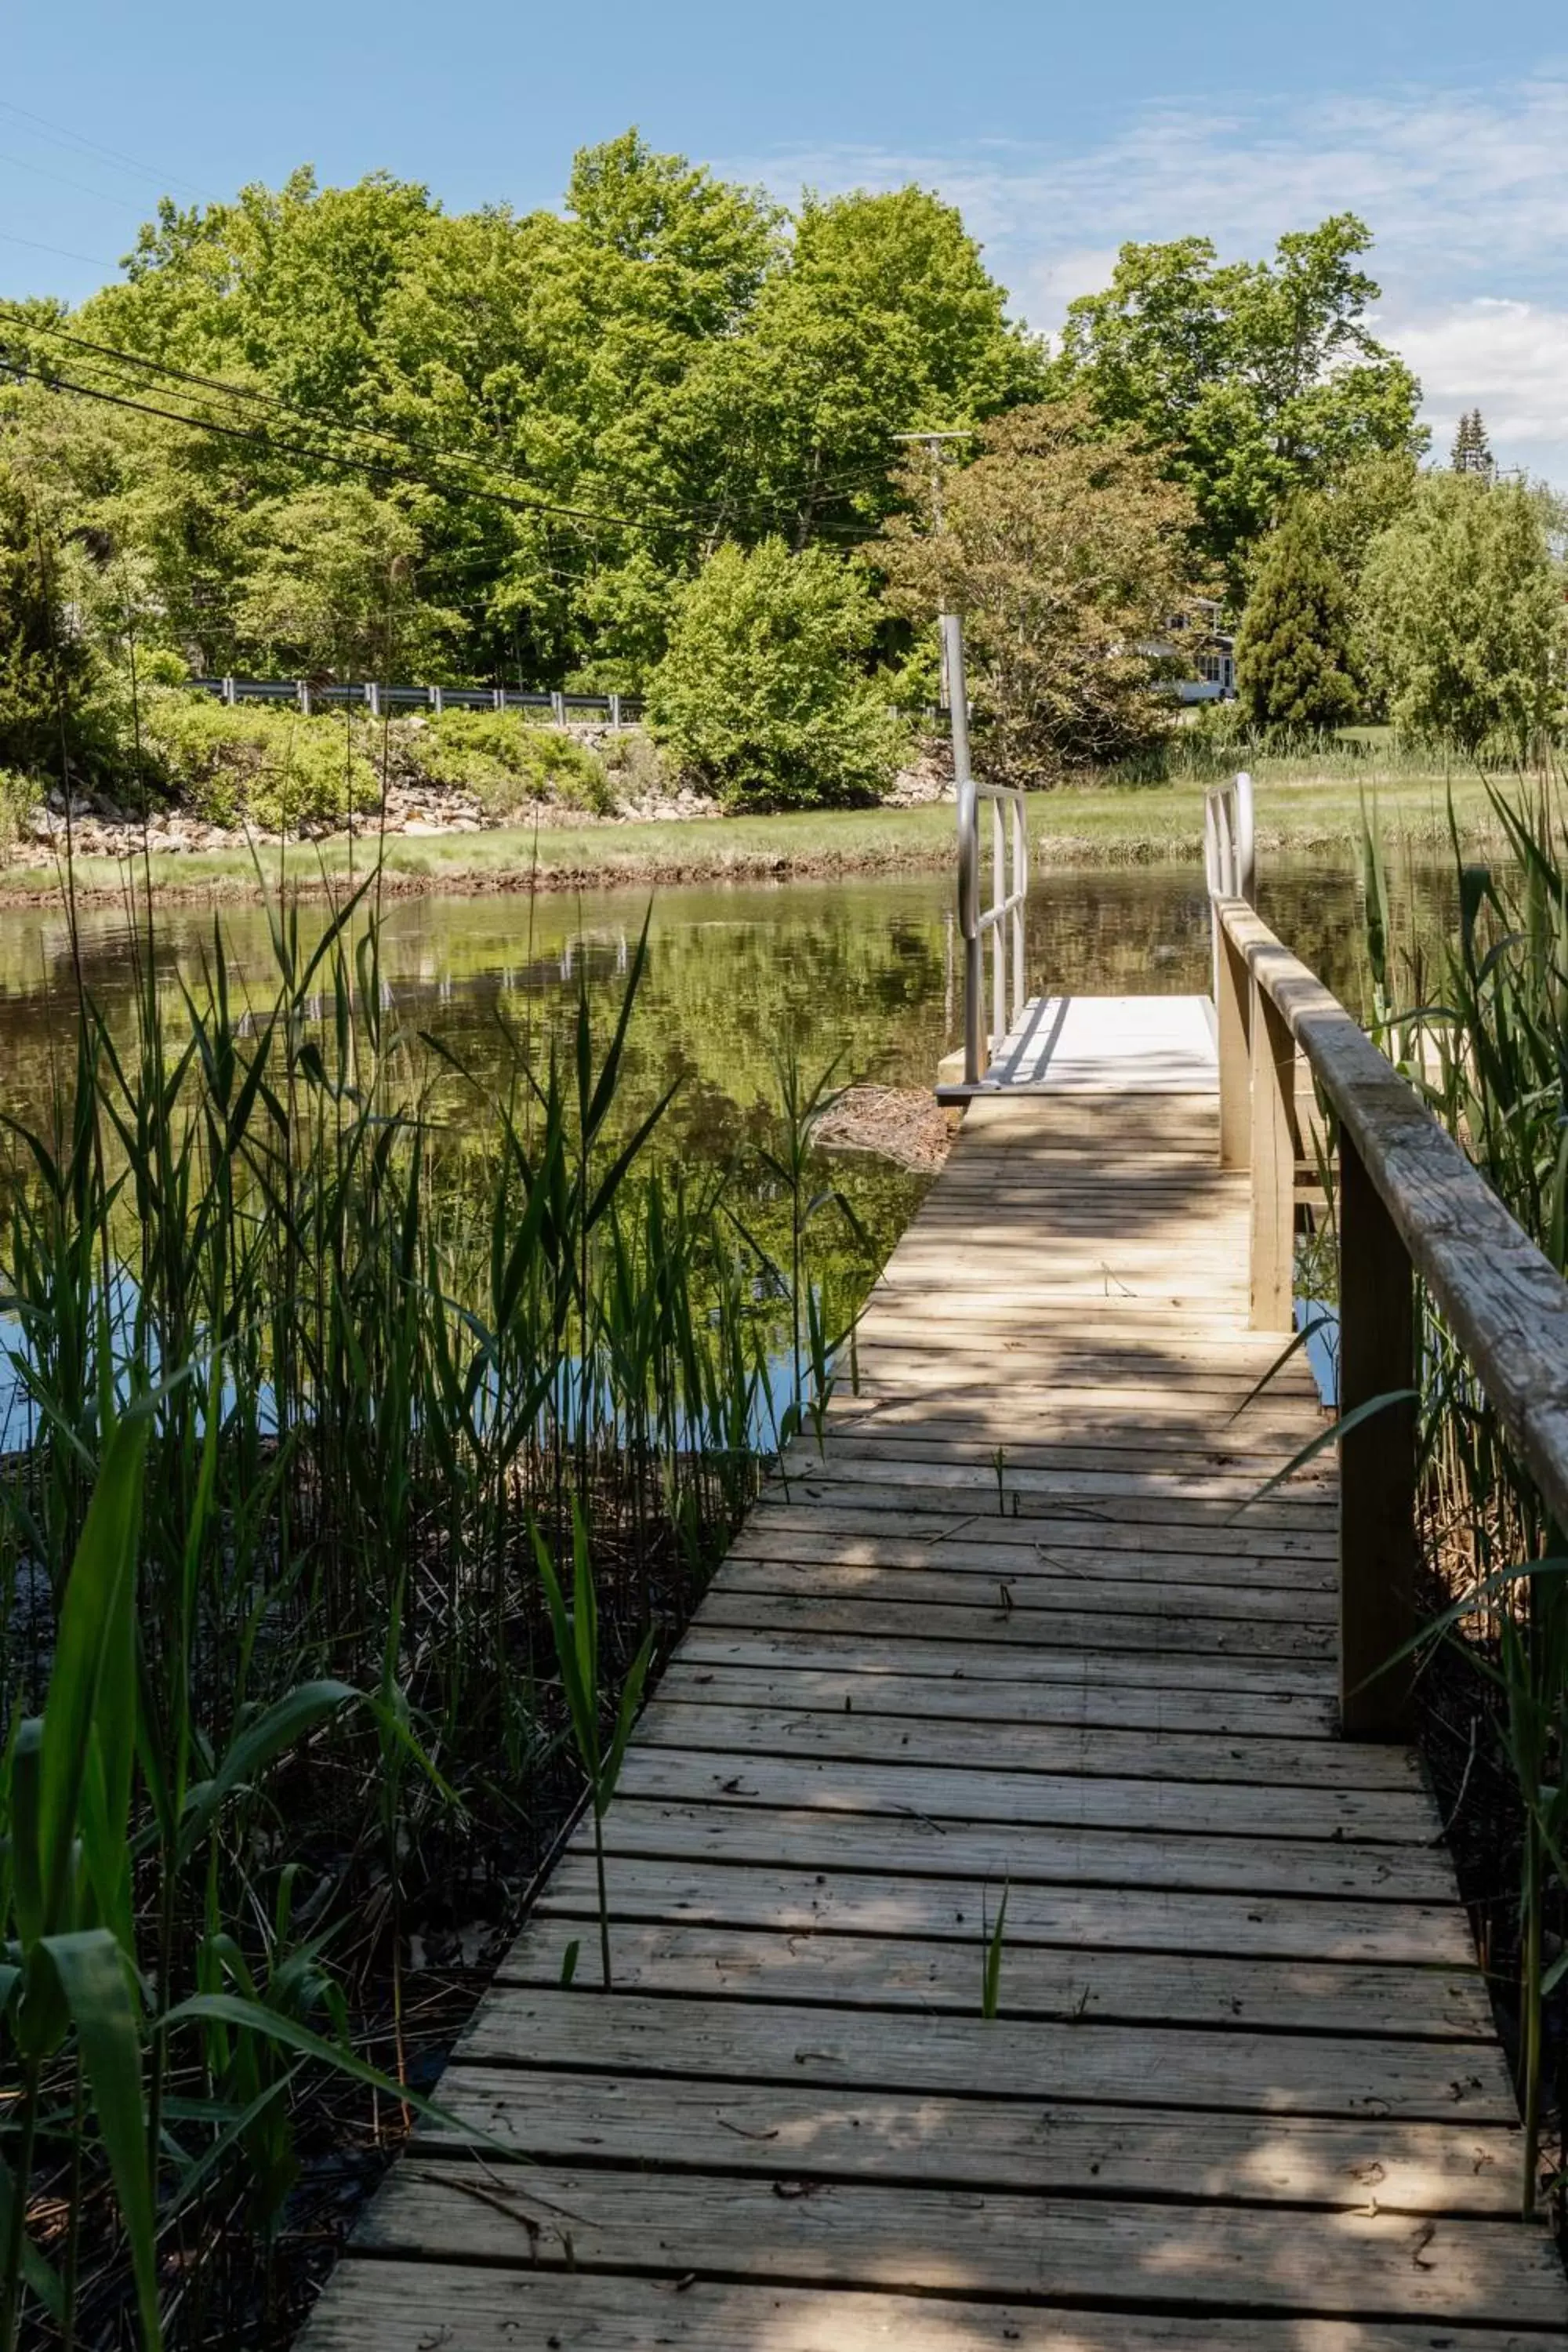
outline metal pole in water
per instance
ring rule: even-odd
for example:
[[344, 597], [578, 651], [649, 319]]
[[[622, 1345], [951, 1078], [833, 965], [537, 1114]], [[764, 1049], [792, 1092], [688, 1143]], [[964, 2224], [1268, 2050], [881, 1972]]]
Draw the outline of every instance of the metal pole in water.
[[959, 868], [958, 911], [964, 961], [963, 1017], [964, 1085], [977, 1085], [983, 1074], [983, 946], [980, 930], [978, 801], [971, 766], [967, 692], [961, 618], [943, 612], [938, 621], [949, 681], [951, 722], [957, 803], [958, 860]]

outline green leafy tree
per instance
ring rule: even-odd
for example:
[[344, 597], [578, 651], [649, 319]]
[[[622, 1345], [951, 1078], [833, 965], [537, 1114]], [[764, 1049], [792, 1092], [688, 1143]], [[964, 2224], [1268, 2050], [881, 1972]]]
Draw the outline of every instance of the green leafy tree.
[[[420, 542], [416, 602], [464, 613], [463, 674], [638, 689], [664, 650], [675, 591], [722, 541], [848, 543], [873, 531], [895, 500], [899, 426], [984, 418], [1040, 387], [1039, 350], [1005, 318], [1005, 299], [955, 211], [920, 189], [805, 203], [794, 226], [766, 194], [720, 177], [629, 132], [578, 154], [560, 211], [445, 213], [424, 187], [375, 173], [351, 188], [321, 188], [308, 171], [206, 208], [164, 207], [142, 234], [126, 281], [94, 297], [68, 330], [186, 372], [181, 386], [138, 375], [136, 396], [224, 427], [232, 437], [108, 407], [68, 410], [103, 456], [70, 468], [93, 530], [116, 568], [133, 558], [163, 641], [208, 669], [303, 660], [276, 576], [258, 581], [261, 515], [284, 515], [301, 492], [358, 485], [395, 504]], [[123, 365], [37, 334], [39, 360], [117, 399], [129, 387]]]
[[1328, 730], [1348, 721], [1358, 707], [1352, 612], [1343, 576], [1331, 555], [1313, 511], [1306, 508], [1292, 510], [1265, 544], [1236, 642], [1237, 696], [1251, 721], [1260, 728], [1301, 730]]
[[706, 490], [742, 537], [763, 500], [771, 523], [798, 549], [821, 533], [841, 536], [873, 530], [898, 501], [901, 430], [967, 426], [1041, 393], [1046, 381], [1042, 347], [1005, 317], [1005, 292], [991, 277], [957, 210], [916, 186], [895, 191], [805, 200], [785, 264], [768, 274], [743, 335], [710, 350], [689, 386], [688, 407]]
[[456, 625], [457, 616], [416, 601], [412, 589], [420, 544], [417, 530], [397, 506], [357, 484], [342, 482], [307, 489], [264, 506], [252, 518], [256, 553], [236, 612], [238, 631], [288, 674], [380, 677], [405, 667], [420, 675], [439, 658], [444, 636]]
[[865, 668], [878, 620], [865, 574], [826, 549], [812, 546], [795, 555], [775, 536], [749, 551], [731, 543], [721, 546], [676, 597], [668, 648], [651, 679], [647, 719], [655, 736], [733, 808], [821, 805], [872, 800], [891, 782], [899, 762], [900, 733], [883, 688]]
[[74, 567], [58, 537], [54, 518], [34, 488], [0, 447], [0, 769], [59, 780], [62, 751], [73, 766], [94, 764], [102, 751], [101, 714], [94, 706], [95, 664], [71, 606]]
[[1272, 260], [1220, 265], [1213, 244], [1204, 236], [1122, 247], [1110, 287], [1070, 305], [1057, 368], [1060, 384], [1087, 395], [1103, 424], [1134, 432], [1167, 451], [1169, 470], [1196, 501], [1202, 549], [1240, 583], [1247, 552], [1294, 494], [1321, 485], [1358, 460], [1376, 454], [1419, 453], [1426, 442], [1416, 418], [1420, 388], [1408, 368], [1371, 334], [1366, 316], [1380, 289], [1358, 264], [1373, 240], [1363, 222], [1347, 213], [1280, 238]]
[[1521, 483], [1498, 483], [1478, 474], [1432, 471], [1423, 476], [1408, 510], [1373, 541], [1361, 583], [1369, 636], [1396, 722], [1415, 732], [1447, 738], [1472, 755], [1499, 737], [1521, 761], [1563, 719], [1565, 647], [1564, 576], [1550, 537], [1551, 507], [1542, 495]]
[[894, 518], [871, 553], [886, 573], [889, 604], [920, 623], [945, 605], [963, 614], [987, 770], [1002, 778], [1048, 783], [1067, 770], [1114, 760], [1163, 733], [1173, 713], [1166, 683], [1176, 664], [1168, 651], [1173, 621], [1207, 583], [1193, 575], [1194, 501], [1128, 434], [1100, 431], [1089, 404], [1079, 400], [1021, 409], [988, 426], [977, 457], [945, 478], [940, 532], [918, 515], [926, 479], [917, 465], [907, 477], [911, 513]]

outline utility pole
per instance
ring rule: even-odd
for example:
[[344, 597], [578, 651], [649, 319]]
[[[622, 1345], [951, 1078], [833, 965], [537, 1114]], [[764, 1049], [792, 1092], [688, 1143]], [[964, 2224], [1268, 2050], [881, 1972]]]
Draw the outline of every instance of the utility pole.
[[950, 682], [950, 710], [957, 809], [959, 928], [964, 947], [964, 1084], [971, 1087], [979, 1083], [985, 1057], [983, 1027], [984, 950], [980, 929], [979, 838], [978, 801], [971, 762], [968, 700], [961, 616], [944, 613], [940, 618], [945, 667]]
[[[930, 458], [932, 526], [933, 534], [940, 535], [943, 525], [942, 478], [945, 446], [974, 437], [972, 429], [896, 432], [893, 440], [926, 448]], [[951, 712], [953, 706], [952, 683], [949, 668], [947, 617], [944, 612], [938, 616], [939, 640], [941, 658], [941, 701]]]
[[[964, 1083], [972, 1087], [979, 1082], [984, 1057], [982, 1005], [984, 959], [980, 934], [978, 804], [971, 762], [968, 700], [961, 616], [944, 609], [937, 615], [942, 669], [942, 698], [949, 712], [957, 806], [959, 931], [964, 947]], [[942, 529], [942, 475], [945, 445], [973, 437], [969, 430], [898, 433], [893, 438], [927, 448], [931, 461], [933, 533]]]

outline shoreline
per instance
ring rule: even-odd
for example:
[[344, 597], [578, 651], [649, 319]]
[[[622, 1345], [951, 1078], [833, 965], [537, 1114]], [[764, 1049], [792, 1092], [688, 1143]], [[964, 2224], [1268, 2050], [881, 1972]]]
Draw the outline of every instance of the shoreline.
[[[893, 878], [952, 871], [954, 863], [952, 803], [941, 802], [913, 808], [657, 822], [614, 826], [539, 825], [434, 835], [339, 835], [315, 842], [258, 844], [253, 856], [236, 848], [129, 857], [79, 856], [71, 872], [75, 905], [84, 911], [124, 905], [130, 887], [143, 900], [150, 874], [153, 903], [173, 906], [256, 904], [282, 886], [292, 898], [331, 898], [372, 869], [379, 845], [383, 898], [491, 896]], [[1175, 785], [1041, 793], [1029, 807], [1030, 857], [1035, 870], [1202, 864], [1203, 786]], [[1360, 854], [1362, 785], [1335, 779], [1258, 782], [1258, 847], [1265, 856], [1346, 858]], [[1435, 777], [1367, 782], [1368, 799], [1389, 845], [1438, 848], [1448, 845], [1447, 781]], [[64, 866], [0, 866], [0, 911], [59, 906], [66, 892]], [[1453, 784], [1455, 805], [1468, 835], [1498, 837], [1480, 781], [1468, 777]]]

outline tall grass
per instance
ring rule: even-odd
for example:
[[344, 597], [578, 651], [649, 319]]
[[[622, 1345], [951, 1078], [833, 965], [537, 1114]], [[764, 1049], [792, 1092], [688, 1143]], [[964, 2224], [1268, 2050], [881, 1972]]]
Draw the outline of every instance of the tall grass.
[[[1253, 727], [1236, 704], [1214, 703], [1171, 728], [1152, 744], [1099, 774], [1101, 784], [1153, 785], [1168, 783], [1213, 784], [1226, 782], [1241, 767], [1261, 781], [1277, 783], [1344, 782], [1373, 787], [1411, 782], [1459, 782], [1477, 774], [1477, 757], [1443, 740], [1404, 735], [1389, 726], [1292, 730]], [[1504, 779], [1517, 769], [1517, 748], [1501, 739], [1484, 748], [1479, 763], [1483, 771]]]
[[[373, 878], [310, 938], [289, 906], [272, 908], [270, 990], [237, 1003], [219, 929], [200, 982], [171, 988], [150, 918], [136, 930], [136, 1020], [123, 1043], [84, 992], [44, 1120], [16, 1128], [0, 1193], [0, 1305], [15, 1318], [23, 1409], [0, 1464], [0, 1678], [8, 1708], [0, 2000], [7, 2086], [0, 2184], [0, 2344], [279, 2341], [290, 2317], [275, 2255], [317, 2124], [308, 2094], [330, 2068], [369, 2088], [389, 2126], [420, 2103], [406, 2065], [404, 1965], [411, 1920], [476, 1908], [502, 1922], [572, 1800], [574, 1743], [605, 1794], [649, 1655], [683, 1620], [754, 1491], [780, 1415], [794, 1428], [829, 1378], [806, 1124], [820, 1090], [795, 1081], [772, 1162], [791, 1246], [773, 1251], [650, 1151], [668, 1098], [634, 1112], [623, 1079], [647, 932], [608, 1034], [596, 1035], [585, 994], [561, 1029], [512, 1041], [498, 1080], [404, 1026], [382, 970]], [[350, 2027], [367, 2012], [384, 2029], [385, 2070], [367, 2066]], [[564, 1673], [592, 1622], [592, 1675]], [[575, 1627], [562, 1612], [558, 1565], [576, 1592]]]
[[[1512, 1916], [1483, 1903], [1487, 1958], [1507, 1975], [1525, 2129], [1522, 2202], [1531, 2210], [1540, 2191], [1543, 2127], [1552, 2108], [1563, 2140], [1563, 2083], [1552, 2080], [1551, 2048], [1562, 2047], [1568, 1946], [1568, 1549], [1461, 1349], [1429, 1297], [1419, 1318], [1425, 1547], [1436, 1607], [1428, 1635], [1444, 1637], [1427, 1676], [1432, 1736], [1461, 1752], [1445, 1759], [1455, 1824], [1494, 1883], [1500, 1856], [1515, 1854]], [[1370, 824], [1365, 840], [1365, 931], [1373, 1032], [1560, 1273], [1568, 1276], [1568, 803], [1561, 778], [1490, 793], [1507, 854], [1490, 867], [1468, 862], [1454, 831], [1459, 914], [1453, 935], [1439, 940], [1394, 922], [1380, 845]], [[1564, 2175], [1562, 2149], [1550, 2177], [1560, 2212]]]

